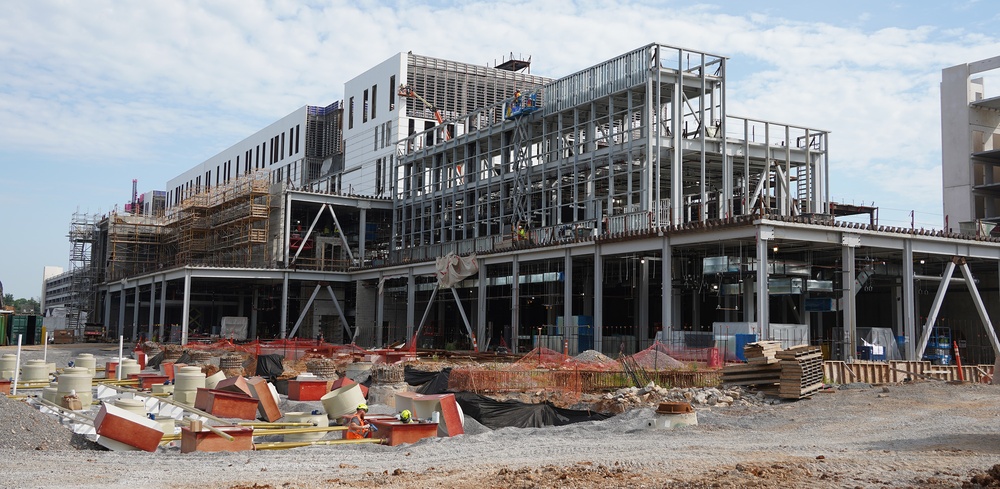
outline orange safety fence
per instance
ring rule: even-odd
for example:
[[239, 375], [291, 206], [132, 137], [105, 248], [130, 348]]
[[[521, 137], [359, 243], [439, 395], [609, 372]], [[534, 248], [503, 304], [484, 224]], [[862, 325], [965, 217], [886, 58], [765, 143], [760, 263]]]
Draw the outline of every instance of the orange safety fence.
[[[582, 393], [594, 393], [620, 389], [634, 386], [632, 380], [624, 371], [586, 370], [577, 369], [557, 370], [496, 370], [465, 368], [452, 370], [449, 380], [449, 390], [475, 392], [480, 394], [540, 391], [557, 392], [565, 396], [570, 394], [578, 396]], [[658, 386], [669, 388], [718, 386], [721, 380], [721, 370], [662, 370], [654, 372], [650, 372], [650, 376]]]

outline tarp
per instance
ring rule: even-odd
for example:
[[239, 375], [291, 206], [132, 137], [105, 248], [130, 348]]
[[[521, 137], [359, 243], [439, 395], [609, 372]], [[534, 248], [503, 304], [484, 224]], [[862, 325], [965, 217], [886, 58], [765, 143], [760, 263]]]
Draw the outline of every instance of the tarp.
[[455, 393], [457, 401], [461, 407], [464, 414], [471, 417], [488, 428], [497, 429], [506, 427], [529, 428], [535, 428], [549, 426], [559, 426], [581, 422], [603, 420], [613, 416], [590, 411], [573, 410], [558, 408], [547, 402], [539, 404], [529, 404], [514, 400], [500, 401], [484, 396], [468, 392]]
[[404, 379], [407, 384], [414, 386], [421, 386], [415, 391], [420, 394], [439, 394], [447, 392], [451, 368], [450, 366], [439, 371], [426, 371], [418, 370], [408, 365], [404, 367]]
[[257, 357], [256, 374], [258, 376], [273, 380], [283, 374], [283, 355], [279, 354], [266, 354]]
[[459, 257], [453, 252], [436, 259], [436, 276], [440, 287], [446, 288], [450, 288], [468, 277], [478, 273], [479, 269], [479, 265], [475, 254], [465, 257]]
[[[525, 403], [515, 400], [501, 401], [470, 392], [457, 392], [455, 396], [465, 415], [470, 416], [480, 423], [492, 429], [507, 427], [528, 428], [533, 427], [558, 426], [580, 422], [608, 419], [611, 415], [588, 411], [564, 409], [556, 407], [550, 403], [534, 404]], [[451, 368], [445, 368], [438, 372], [423, 371], [408, 366], [404, 368], [404, 379], [407, 384], [420, 387], [416, 392], [422, 394], [438, 394], [446, 392]]]
[[164, 358], [165, 354], [162, 350], [155, 355], [147, 359], [145, 364], [147, 369], [158, 369]]

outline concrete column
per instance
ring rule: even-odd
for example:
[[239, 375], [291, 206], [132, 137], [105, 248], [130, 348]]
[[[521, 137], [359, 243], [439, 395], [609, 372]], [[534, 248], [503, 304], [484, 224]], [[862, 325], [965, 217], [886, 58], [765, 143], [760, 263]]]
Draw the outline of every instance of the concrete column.
[[282, 339], [286, 339], [287, 329], [288, 301], [289, 293], [289, 278], [288, 273], [286, 270], [283, 274], [282, 289], [281, 306], [280, 329], [279, 337]]
[[[366, 209], [362, 208], [359, 211], [359, 240], [358, 238], [359, 246], [359, 252], [358, 261], [362, 266], [365, 264], [366, 236]], [[380, 344], [381, 338], [376, 338], [376, 344]]]
[[159, 338], [162, 343], [166, 340], [163, 337], [166, 318], [166, 296], [167, 282], [165, 274], [161, 280], [160, 295], [159, 327]]
[[188, 342], [190, 307], [190, 302], [192, 279], [190, 269], [185, 268], [182, 311], [182, 327], [180, 340], [180, 344], [183, 345]]
[[[856, 302], [857, 284], [854, 264], [855, 258], [855, 247], [845, 242], [842, 248], [842, 270], [843, 278], [842, 309], [844, 330], [842, 339], [844, 347], [842, 354], [842, 359], [848, 361], [854, 358], [857, 350], [856, 329]], [[845, 241], [849, 240], [845, 235]]]
[[146, 337], [147, 340], [151, 340], [153, 333], [153, 326], [155, 322], [155, 304], [156, 280], [153, 276], [150, 281], [149, 309], [148, 316], [148, 325]]
[[[564, 256], [563, 305], [563, 333], [564, 341], [571, 341], [571, 336], [575, 336], [577, 331], [573, 326], [572, 294], [573, 290], [572, 259], [570, 250], [566, 248]], [[569, 334], [572, 329], [574, 334]]]
[[603, 256], [600, 244], [595, 245], [594, 260], [593, 301], [594, 349], [599, 352], [603, 352]]
[[105, 331], [110, 331], [111, 298], [112, 298], [110, 287], [109, 287], [104, 296], [105, 297], [104, 306], [104, 312], [102, 320], [105, 326]]
[[415, 304], [416, 300], [415, 295], [415, 289], [416, 285], [412, 268], [408, 270], [407, 281], [407, 293], [406, 316], [407, 331], [406, 336], [406, 341], [409, 342], [414, 340], [415, 316]]
[[672, 299], [673, 295], [672, 284], [672, 249], [668, 236], [662, 239], [662, 284], [661, 305], [661, 322], [664, 339], [666, 341], [666, 332], [674, 329], [672, 310], [673, 303]]
[[140, 294], [139, 283], [137, 280], [134, 289], [134, 298], [133, 317], [132, 330], [131, 341], [135, 341], [138, 337], [138, 333], [139, 311], [141, 302], [140, 299]]
[[756, 285], [755, 289], [756, 295], [756, 319], [761, 340], [770, 340], [769, 319], [768, 263], [769, 242], [773, 237], [773, 229], [770, 228], [758, 227], [756, 245], [757, 270]]
[[384, 284], [382, 276], [376, 284], [376, 305], [375, 344], [382, 344], [386, 342], [384, 330], [384, 293], [383, 288]]
[[517, 352], [519, 351], [520, 322], [519, 311], [520, 296], [519, 295], [519, 262], [516, 254], [512, 258], [512, 286], [511, 309], [511, 345], [512, 351]]
[[124, 336], [124, 330], [125, 312], [127, 299], [126, 294], [126, 288], [124, 283], [121, 283], [119, 291], [119, 295], [120, 299], [117, 329], [117, 336]]
[[906, 360], [920, 360], [915, 357], [916, 329], [915, 286], [913, 256], [913, 241], [907, 238], [904, 242], [903, 258], [902, 297], [902, 330], [905, 337], [905, 352], [901, 352]]
[[645, 258], [641, 258], [639, 263], [638, 288], [638, 294], [637, 301], [639, 309], [637, 317], [638, 321], [637, 341], [636, 346], [638, 352], [645, 349], [644, 342], [648, 341], [649, 333], [649, 272], [650, 262]]

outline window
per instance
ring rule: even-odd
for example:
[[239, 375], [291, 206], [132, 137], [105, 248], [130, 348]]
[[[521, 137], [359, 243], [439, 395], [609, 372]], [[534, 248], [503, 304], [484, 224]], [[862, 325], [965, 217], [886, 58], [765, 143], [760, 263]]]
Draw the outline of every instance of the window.
[[300, 125], [296, 125], [295, 130], [295, 153], [298, 153], [299, 151], [300, 129]]
[[289, 151], [288, 155], [289, 157], [294, 155], [294, 150], [293, 141], [295, 137], [295, 133], [294, 128], [290, 128], [289, 131]]
[[355, 104], [354, 101], [354, 97], [350, 97], [349, 102], [349, 112], [348, 125], [348, 129], [353, 129], [354, 117], [354, 108]]
[[372, 96], [371, 105], [371, 117], [373, 121], [376, 117], [377, 97], [377, 85], [373, 85], [371, 91]]
[[395, 75], [390, 76], [389, 91], [389, 106], [388, 111], [393, 111], [394, 110], [396, 90], [397, 89], [396, 84], [396, 79]]
[[216, 173], [216, 180], [215, 185], [218, 186], [220, 182], [220, 176], [221, 170], [220, 166], [217, 166]]
[[376, 126], [375, 128], [374, 137], [374, 145], [373, 150], [377, 151], [379, 149], [379, 145], [380, 137], [379, 139], [380, 131], [380, 126]]
[[279, 153], [280, 157], [280, 160], [284, 160], [285, 137], [285, 133], [283, 131], [280, 135], [280, 149]]
[[369, 99], [369, 91], [364, 89], [363, 96], [363, 105], [362, 122], [364, 123], [368, 121]]
[[255, 167], [259, 169], [260, 167], [261, 160], [260, 155], [261, 149], [260, 145], [257, 145], [256, 150], [256, 157]]

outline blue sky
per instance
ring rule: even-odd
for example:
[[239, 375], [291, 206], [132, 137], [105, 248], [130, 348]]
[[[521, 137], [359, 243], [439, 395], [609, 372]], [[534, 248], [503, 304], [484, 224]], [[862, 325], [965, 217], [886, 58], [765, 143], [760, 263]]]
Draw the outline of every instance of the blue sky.
[[[309, 2], [242, 0], [133, 2], [102, 0], [71, 2], [37, 0], [7, 3], [0, 26], [0, 274], [6, 291], [18, 297], [40, 297], [43, 265], [69, 266], [69, 221], [74, 212], [104, 213], [130, 200], [132, 178], [138, 179], [140, 192], [165, 188], [166, 181], [303, 105], [325, 105], [341, 99], [344, 82], [401, 50], [484, 65], [512, 52], [532, 56], [532, 73], [557, 78], [654, 41], [729, 56], [728, 110], [731, 114], [831, 130], [831, 193], [835, 201], [878, 205], [882, 224], [907, 226], [913, 209], [918, 226], [941, 227], [940, 140], [938, 87], [942, 68], [999, 55], [1000, 44], [994, 28], [1000, 16], [992, 2], [889, 2], [867, 1], [809, 2], [608, 2], [559, 0], [548, 2]], [[1000, 77], [987, 76], [987, 96], [1000, 95]]]

